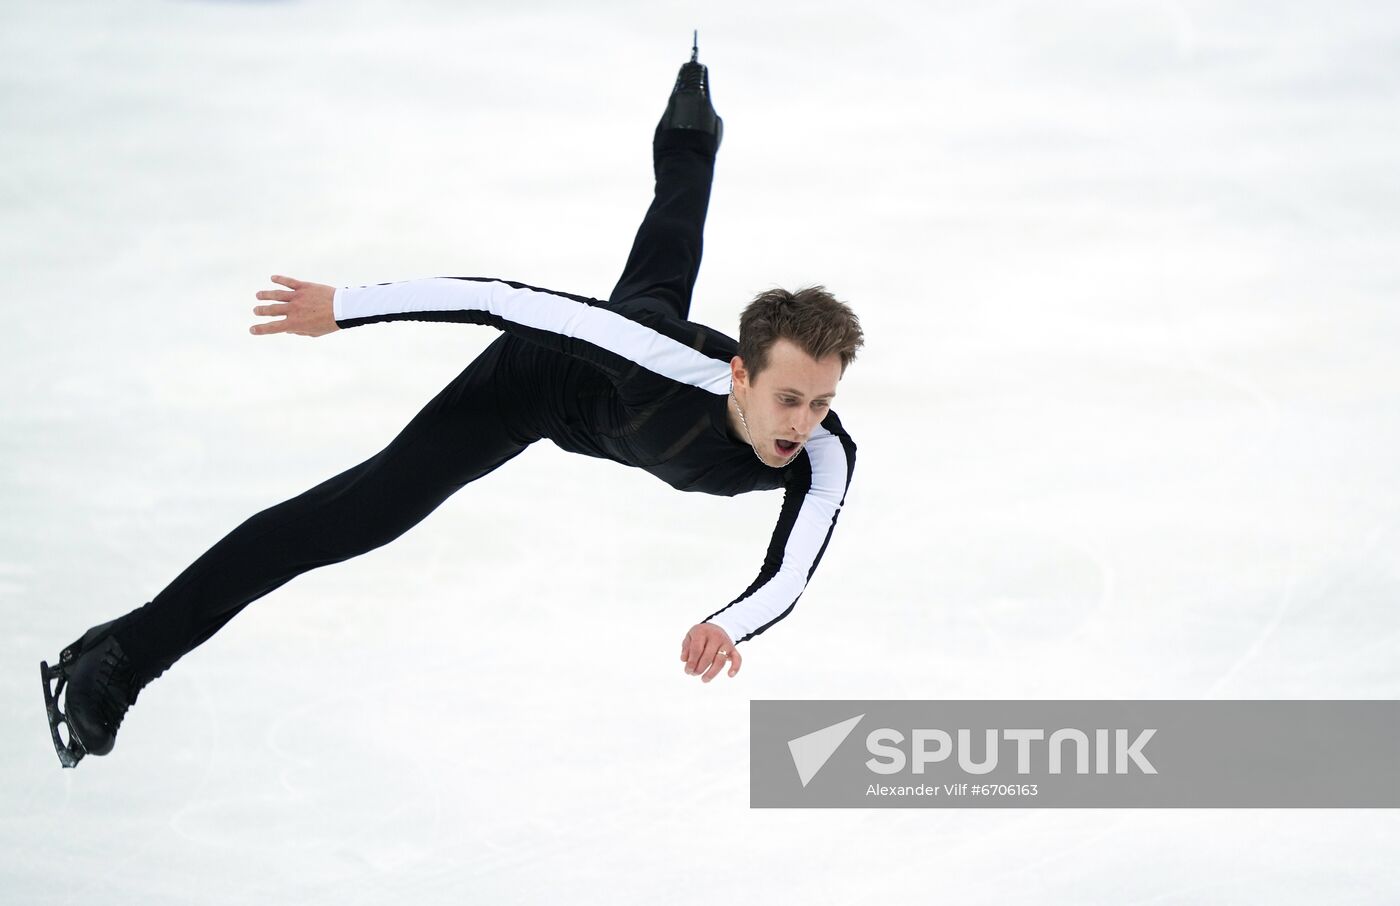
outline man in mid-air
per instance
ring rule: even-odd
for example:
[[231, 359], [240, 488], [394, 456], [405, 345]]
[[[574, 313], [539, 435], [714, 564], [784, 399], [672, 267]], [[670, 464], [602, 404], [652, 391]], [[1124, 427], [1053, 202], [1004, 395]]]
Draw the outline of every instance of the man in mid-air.
[[110, 753], [123, 717], [144, 687], [251, 603], [306, 571], [359, 556], [400, 536], [457, 491], [546, 437], [563, 449], [644, 469], [679, 490], [728, 496], [783, 487], [785, 497], [759, 575], [741, 594], [688, 629], [680, 646], [686, 672], [709, 683], [725, 666], [733, 677], [743, 662], [736, 645], [766, 630], [791, 612], [826, 549], [853, 473], [856, 447], [830, 407], [842, 375], [864, 340], [854, 312], [820, 286], [761, 292], [741, 313], [738, 341], [687, 318], [701, 257], [703, 229], [723, 124], [711, 104], [708, 73], [694, 52], [681, 71], [653, 138], [655, 192], [619, 281], [606, 302], [493, 277], [441, 277], [341, 288], [279, 276], [270, 279], [286, 289], [258, 291], [254, 314], [279, 318], [250, 328], [255, 335], [286, 333], [317, 337], [339, 330], [392, 320], [454, 321], [488, 325], [504, 332], [450, 383], [377, 455], [278, 505], [253, 515], [207, 551], [149, 603], [90, 630], [62, 651], [57, 665], [40, 664], [51, 731], [62, 765], [73, 768], [84, 755]]

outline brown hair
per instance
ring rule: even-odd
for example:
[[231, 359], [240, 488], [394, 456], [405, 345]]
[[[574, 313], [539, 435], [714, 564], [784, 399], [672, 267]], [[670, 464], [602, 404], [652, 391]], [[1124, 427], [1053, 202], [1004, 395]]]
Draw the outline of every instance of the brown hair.
[[768, 365], [768, 351], [778, 338], [787, 338], [815, 359], [821, 359], [833, 353], [841, 355], [842, 373], [863, 345], [863, 333], [857, 317], [847, 304], [839, 301], [821, 285], [814, 285], [792, 292], [779, 288], [763, 291], [747, 305], [740, 316], [738, 351], [751, 380]]

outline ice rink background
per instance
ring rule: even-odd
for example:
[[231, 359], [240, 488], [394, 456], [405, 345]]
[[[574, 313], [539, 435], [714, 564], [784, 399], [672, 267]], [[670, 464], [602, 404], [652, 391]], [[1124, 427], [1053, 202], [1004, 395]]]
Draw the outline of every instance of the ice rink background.
[[[1400, 384], [1400, 14], [1370, 3], [608, 4], [169, 2], [32, 4], [0, 3], [0, 253], [5, 283], [0, 430], [0, 899], [13, 903], [1077, 902], [1395, 902], [1400, 819], [1393, 811], [769, 811], [748, 809], [749, 698], [1393, 698], [1399, 696]], [[781, 498], [680, 495], [642, 472], [564, 454], [545, 442], [455, 497], [393, 545], [300, 578], [252, 606], [143, 693], [112, 756], [61, 771], [45, 730], [37, 667], [85, 629], [143, 603], [241, 520], [373, 455], [492, 338], [490, 328], [404, 322], [312, 338], [248, 335], [254, 295], [273, 273], [344, 285], [441, 275], [490, 275], [601, 297], [610, 291], [651, 193], [649, 137], [696, 26], [725, 127], [693, 316], [732, 335], [742, 303], [767, 286], [823, 283], [858, 309], [870, 339], [834, 406], [861, 448], [855, 482], [825, 560], [793, 615], [743, 647], [743, 672], [705, 685], [680, 670], [684, 631], [746, 587], [756, 571]]]

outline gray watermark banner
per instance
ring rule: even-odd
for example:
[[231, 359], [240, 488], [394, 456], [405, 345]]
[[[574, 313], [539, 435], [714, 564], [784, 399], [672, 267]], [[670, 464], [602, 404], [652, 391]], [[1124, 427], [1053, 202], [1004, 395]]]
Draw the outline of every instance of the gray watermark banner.
[[1077, 700], [843, 701], [751, 700], [751, 807], [938, 808], [1111, 807], [1400, 807], [1400, 700], [1136, 700]]

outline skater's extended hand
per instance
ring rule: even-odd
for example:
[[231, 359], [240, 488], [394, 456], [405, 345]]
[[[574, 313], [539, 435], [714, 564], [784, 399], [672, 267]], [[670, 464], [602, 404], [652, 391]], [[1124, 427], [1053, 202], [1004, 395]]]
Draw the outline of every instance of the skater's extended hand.
[[[701, 623], [691, 628], [683, 640], [680, 658], [686, 663], [686, 674], [702, 674], [702, 681], [708, 683], [721, 671], [727, 659], [730, 665], [727, 676], [734, 677], [741, 667], [742, 657], [726, 632], [715, 624]], [[727, 652], [727, 657], [717, 655], [721, 651]]]
[[264, 290], [256, 293], [256, 298], [262, 300], [275, 300], [281, 304], [254, 306], [253, 313], [259, 315], [282, 315], [280, 320], [256, 324], [250, 328], [250, 333], [257, 335], [287, 332], [305, 336], [318, 337], [340, 329], [334, 319], [333, 306], [334, 286], [306, 282], [274, 274], [270, 280], [291, 290]]

